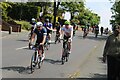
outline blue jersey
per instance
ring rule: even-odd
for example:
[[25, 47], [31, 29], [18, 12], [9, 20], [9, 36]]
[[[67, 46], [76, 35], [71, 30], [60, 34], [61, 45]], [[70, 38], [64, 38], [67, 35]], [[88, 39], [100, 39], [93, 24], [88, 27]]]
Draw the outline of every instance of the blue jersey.
[[47, 29], [48, 28], [46, 27], [52, 28], [52, 24], [50, 23], [46, 24], [45, 22], [44, 25], [43, 25], [47, 30], [48, 32], [52, 30]]
[[47, 34], [47, 30], [45, 28], [41, 28], [43, 29], [39, 31], [37, 28], [34, 30], [34, 34], [35, 32], [37, 36], [37, 43], [41, 43], [43, 40], [43, 36], [46, 36]]

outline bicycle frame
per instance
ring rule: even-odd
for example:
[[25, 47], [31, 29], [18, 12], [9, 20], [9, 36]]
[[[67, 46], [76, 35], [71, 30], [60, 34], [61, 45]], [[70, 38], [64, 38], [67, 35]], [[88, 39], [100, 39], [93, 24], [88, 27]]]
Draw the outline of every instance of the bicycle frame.
[[55, 43], [58, 41], [60, 44], [60, 34], [56, 34], [55, 39]]
[[47, 41], [49, 40], [47, 35], [46, 40], [44, 47], [48, 50], [48, 47], [50, 47], [50, 43]]
[[[41, 66], [43, 61], [41, 61], [42, 57], [42, 50], [38, 48], [40, 47], [41, 49], [41, 46], [38, 46], [38, 45], [32, 49], [36, 50], [35, 51], [31, 59], [31, 74], [33, 71], [34, 67], [36, 67], [37, 63], [38, 65], [39, 70]], [[40, 57], [39, 54], [39, 53], [41, 53]], [[34, 63], [36, 65], [33, 66]]]
[[69, 51], [68, 44], [68, 40], [62, 40], [65, 42], [65, 46], [64, 51], [62, 55], [62, 64], [64, 64], [66, 58], [66, 63], [68, 60], [69, 55], [68, 52]]

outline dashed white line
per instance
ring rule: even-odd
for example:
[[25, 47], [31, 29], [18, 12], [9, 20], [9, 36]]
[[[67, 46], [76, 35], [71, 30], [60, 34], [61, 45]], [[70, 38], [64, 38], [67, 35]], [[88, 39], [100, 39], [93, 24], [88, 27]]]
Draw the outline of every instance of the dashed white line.
[[16, 48], [16, 50], [20, 50], [26, 48], [28, 48], [28, 46], [23, 46], [25, 47]]

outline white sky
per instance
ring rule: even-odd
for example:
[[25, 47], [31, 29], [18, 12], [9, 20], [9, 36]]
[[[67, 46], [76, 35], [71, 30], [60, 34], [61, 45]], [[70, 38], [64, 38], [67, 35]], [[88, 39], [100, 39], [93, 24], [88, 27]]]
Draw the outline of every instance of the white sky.
[[111, 26], [109, 21], [110, 21], [112, 15], [111, 11], [110, 7], [111, 8], [113, 4], [109, 3], [111, 2], [107, 0], [86, 0], [86, 4], [85, 2], [87, 8], [88, 8], [99, 15], [101, 17], [100, 26], [101, 28], [101, 26], [105, 27], [109, 27], [110, 30], [111, 28]]

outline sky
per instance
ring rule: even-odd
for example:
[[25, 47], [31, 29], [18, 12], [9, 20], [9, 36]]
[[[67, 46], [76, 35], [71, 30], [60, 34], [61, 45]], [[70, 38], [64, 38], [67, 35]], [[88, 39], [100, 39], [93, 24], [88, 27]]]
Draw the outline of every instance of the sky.
[[111, 1], [105, 0], [86, 0], [86, 4], [85, 2], [87, 8], [91, 10], [93, 11], [91, 12], [94, 12], [98, 14], [101, 18], [100, 23], [100, 28], [102, 26], [106, 28], [107, 26], [110, 30], [111, 28], [111, 26], [109, 21], [110, 21], [112, 14], [111, 9], [109, 8], [111, 8], [113, 4], [111, 3], [109, 2]]

